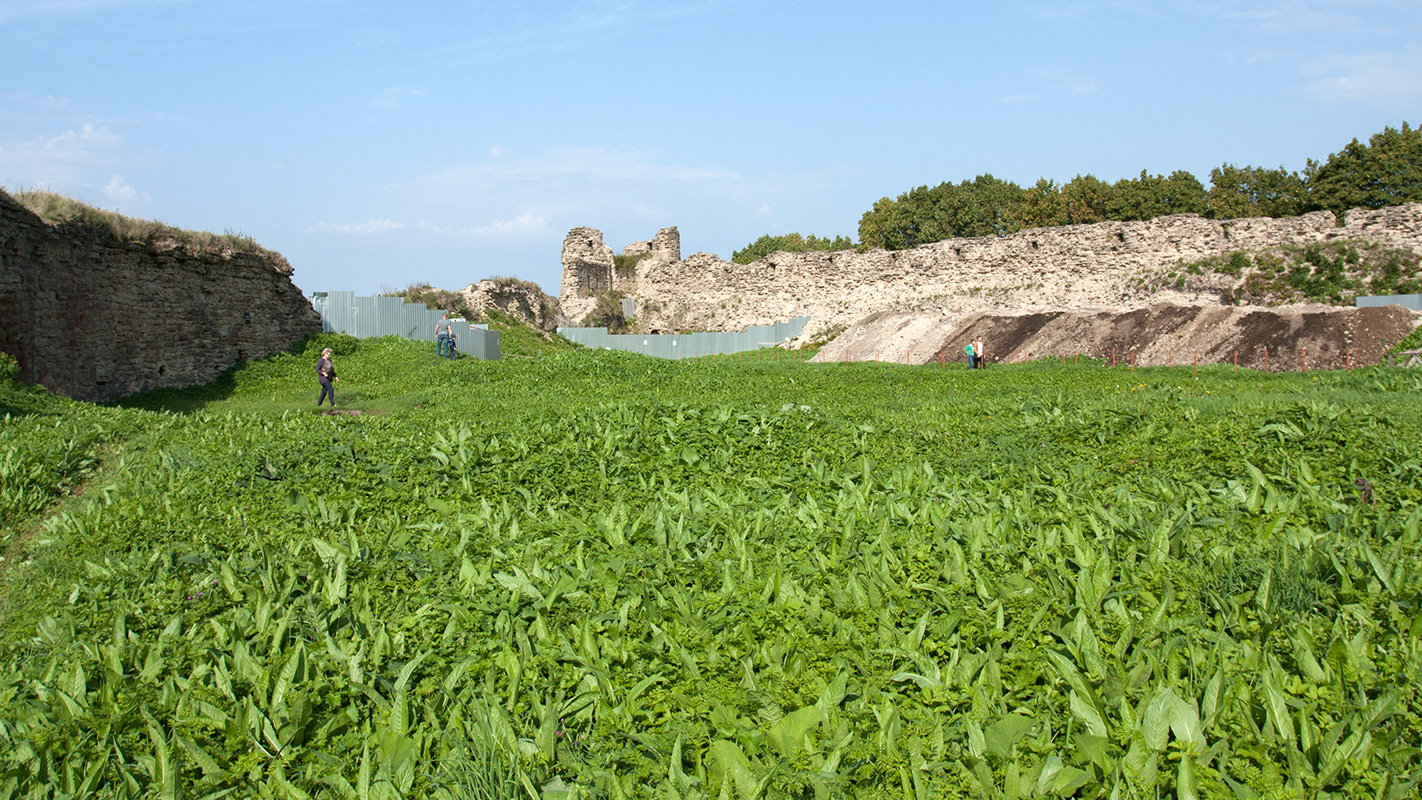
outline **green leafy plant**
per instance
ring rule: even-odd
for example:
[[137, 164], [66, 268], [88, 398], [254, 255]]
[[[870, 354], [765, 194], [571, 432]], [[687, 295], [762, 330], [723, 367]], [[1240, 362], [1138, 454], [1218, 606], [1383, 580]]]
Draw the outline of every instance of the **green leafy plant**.
[[417, 342], [371, 338], [341, 357], [341, 371], [382, 414], [311, 414], [309, 350], [243, 366], [220, 395], [182, 413], [88, 406], [46, 395], [0, 422], [0, 506], [9, 539], [0, 576], [0, 787], [16, 796], [663, 797], [1308, 796], [1407, 798], [1419, 785], [1416, 604], [1422, 595], [1422, 489], [1417, 406], [1422, 377], [1388, 369], [1284, 374], [1034, 362], [981, 375], [952, 368], [734, 360], [664, 361], [586, 348], [498, 362], [432, 360]]

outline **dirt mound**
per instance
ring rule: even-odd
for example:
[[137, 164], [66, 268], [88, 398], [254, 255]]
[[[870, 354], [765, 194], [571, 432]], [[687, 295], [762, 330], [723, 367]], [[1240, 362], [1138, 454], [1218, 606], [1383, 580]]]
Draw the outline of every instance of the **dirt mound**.
[[1320, 306], [1276, 308], [1160, 305], [1117, 313], [1105, 311], [1059, 311], [1015, 315], [882, 312], [863, 319], [826, 345], [814, 359], [821, 362], [879, 360], [900, 363], [965, 362], [964, 345], [976, 338], [984, 339], [989, 362], [1012, 362], [1047, 357], [1085, 355], [1150, 366], [1198, 363], [1237, 363], [1243, 367], [1278, 370], [1333, 369], [1374, 364], [1383, 360], [1387, 349], [1422, 323], [1422, 315], [1399, 306], [1337, 309]]

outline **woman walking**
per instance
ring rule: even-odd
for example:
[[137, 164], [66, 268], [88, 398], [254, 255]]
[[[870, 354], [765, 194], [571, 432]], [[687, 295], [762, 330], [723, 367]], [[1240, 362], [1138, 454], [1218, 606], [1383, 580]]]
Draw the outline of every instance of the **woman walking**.
[[331, 358], [333, 351], [329, 348], [324, 348], [316, 365], [316, 372], [322, 388], [318, 403], [318, 409], [329, 393], [331, 408], [335, 407], [333, 382], [339, 381]]

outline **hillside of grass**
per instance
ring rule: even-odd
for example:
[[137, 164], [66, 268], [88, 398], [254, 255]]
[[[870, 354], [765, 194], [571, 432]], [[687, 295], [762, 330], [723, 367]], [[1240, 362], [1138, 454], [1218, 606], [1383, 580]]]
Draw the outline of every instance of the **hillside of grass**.
[[[1242, 797], [1411, 798], [1419, 786], [1422, 552], [1422, 374], [1401, 370], [1271, 374], [1043, 362], [983, 369], [735, 360], [665, 361], [585, 348], [498, 362], [434, 359], [423, 342], [322, 336], [303, 351], [245, 365], [214, 386], [108, 407], [84, 406], [0, 379], [0, 542], [0, 796], [717, 798]], [[317, 410], [312, 364], [321, 345], [336, 349], [338, 414]]]

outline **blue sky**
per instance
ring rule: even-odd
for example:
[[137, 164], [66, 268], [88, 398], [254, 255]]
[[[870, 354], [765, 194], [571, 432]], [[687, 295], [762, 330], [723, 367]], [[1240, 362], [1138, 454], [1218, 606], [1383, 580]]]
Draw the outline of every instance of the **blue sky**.
[[1185, 168], [1203, 180], [1221, 163], [1295, 169], [1390, 126], [1422, 123], [1422, 7], [1417, 0], [1138, 0], [1059, 2], [753, 2], [725, 0], [380, 3], [361, 0], [0, 0], [0, 187], [47, 188], [119, 212], [186, 228], [244, 233], [288, 257], [303, 291], [347, 289], [366, 294], [419, 281], [454, 290], [487, 276], [514, 275], [558, 291], [562, 239], [575, 226], [599, 227], [614, 250], [678, 225], [684, 255], [706, 250], [726, 258], [766, 232], [856, 236], [858, 219], [880, 197], [987, 173], [1023, 184], [1090, 173], [1107, 180]]

